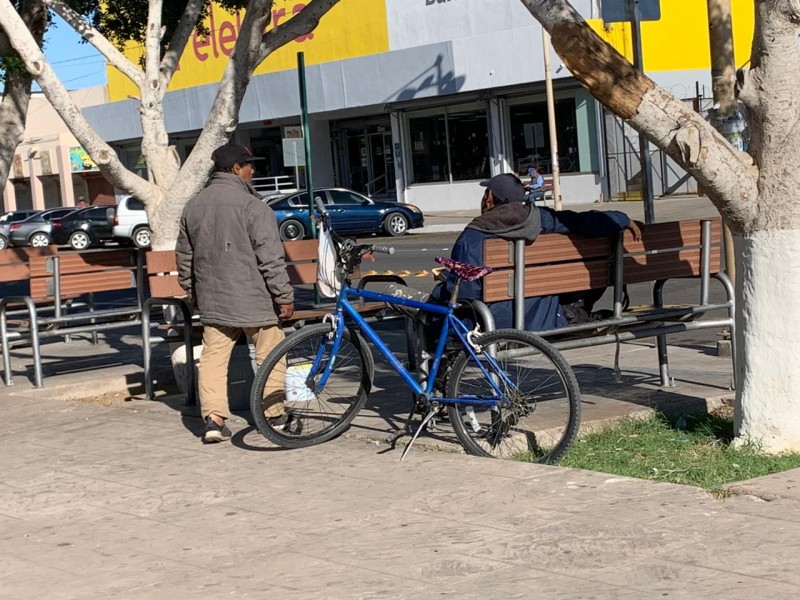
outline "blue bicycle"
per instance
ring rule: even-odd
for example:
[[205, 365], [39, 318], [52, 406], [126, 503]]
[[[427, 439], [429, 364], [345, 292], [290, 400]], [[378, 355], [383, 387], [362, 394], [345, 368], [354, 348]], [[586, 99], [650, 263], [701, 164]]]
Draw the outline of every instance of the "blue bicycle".
[[[393, 249], [339, 238], [332, 234], [339, 291], [335, 309], [319, 324], [303, 327], [280, 343], [261, 365], [256, 376], [251, 397], [252, 414], [257, 429], [272, 442], [284, 448], [299, 448], [328, 441], [345, 431], [365, 403], [373, 386], [374, 360], [365, 336], [391, 365], [412, 392], [412, 407], [404, 430], [395, 433], [391, 441], [411, 431], [415, 414], [423, 417], [404, 453], [403, 457], [426, 425], [447, 413], [457, 437], [467, 452], [475, 455], [553, 463], [564, 455], [577, 434], [580, 420], [580, 391], [575, 375], [561, 354], [550, 343], [531, 333], [507, 328], [482, 334], [477, 327], [470, 328], [456, 314], [465, 307], [457, 301], [459, 283], [484, 277], [491, 269], [466, 265], [442, 258], [435, 259], [456, 274], [459, 280], [447, 307], [417, 299], [418, 290], [394, 288], [394, 295], [350, 287], [352, 275], [364, 256], [373, 253], [392, 253]], [[426, 367], [415, 377], [400, 361], [350, 301], [355, 298], [386, 303], [419, 320], [436, 314], [442, 323], [440, 336], [434, 347], [421, 352]], [[288, 419], [280, 426], [271, 424], [264, 413], [275, 414], [270, 404], [283, 403]], [[326, 217], [323, 207], [319, 207], [324, 226]]]

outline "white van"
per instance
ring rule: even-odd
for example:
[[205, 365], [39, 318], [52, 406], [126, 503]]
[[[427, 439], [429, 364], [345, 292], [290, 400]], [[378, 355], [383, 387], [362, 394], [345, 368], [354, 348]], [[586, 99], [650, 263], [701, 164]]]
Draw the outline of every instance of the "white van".
[[143, 248], [149, 247], [151, 242], [151, 234], [144, 205], [141, 200], [132, 196], [124, 196], [119, 201], [114, 219], [113, 234], [114, 238], [121, 243], [133, 243], [136, 247]]

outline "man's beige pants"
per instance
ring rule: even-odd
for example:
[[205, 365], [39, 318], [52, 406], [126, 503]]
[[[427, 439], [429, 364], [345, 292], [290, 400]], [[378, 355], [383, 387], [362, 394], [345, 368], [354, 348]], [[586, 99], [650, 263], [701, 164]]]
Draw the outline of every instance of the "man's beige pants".
[[[259, 328], [241, 328], [204, 323], [203, 348], [199, 363], [198, 376], [199, 397], [202, 417], [204, 421], [208, 416], [213, 415], [226, 419], [230, 416], [228, 400], [228, 367], [234, 345], [242, 333], [251, 338], [255, 347], [256, 362], [259, 366], [275, 346], [285, 338], [282, 328], [278, 325]], [[278, 417], [283, 414], [284, 386], [284, 369], [279, 367], [273, 370], [264, 391], [264, 410], [268, 418]]]

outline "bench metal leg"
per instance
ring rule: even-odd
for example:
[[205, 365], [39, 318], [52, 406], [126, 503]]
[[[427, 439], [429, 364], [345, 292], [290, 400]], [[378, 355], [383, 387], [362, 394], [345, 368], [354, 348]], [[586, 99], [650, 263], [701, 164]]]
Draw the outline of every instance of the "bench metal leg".
[[166, 304], [180, 308], [184, 321], [184, 342], [186, 349], [187, 373], [187, 406], [193, 406], [197, 404], [197, 392], [194, 366], [193, 343], [193, 328], [190, 308], [183, 300], [168, 298], [151, 298], [145, 301], [142, 311], [142, 331], [143, 361], [145, 384], [145, 397], [149, 400], [154, 400], [153, 380], [151, 366], [152, 354], [150, 332], [151, 312], [153, 305], [161, 305]]
[[[657, 345], [661, 386], [668, 387], [672, 386], [670, 377], [666, 334], [657, 336]], [[653, 288], [653, 303], [656, 308], [663, 308], [663, 291], [664, 281], [656, 281]]]
[[736, 360], [737, 352], [735, 328], [735, 292], [733, 284], [726, 274], [722, 273], [718, 273], [713, 276], [722, 283], [728, 297], [728, 316], [730, 320], [731, 352], [733, 371], [733, 382], [734, 390], [738, 386], [737, 375], [737, 365]]
[[0, 301], [0, 334], [2, 341], [3, 360], [5, 376], [5, 386], [13, 386], [13, 377], [10, 360], [10, 344], [8, 337], [7, 316], [6, 314], [8, 302], [23, 302], [28, 312], [30, 323], [30, 331], [32, 351], [34, 362], [34, 376], [36, 388], [43, 388], [43, 378], [37, 316], [35, 304], [29, 297], [8, 297]]

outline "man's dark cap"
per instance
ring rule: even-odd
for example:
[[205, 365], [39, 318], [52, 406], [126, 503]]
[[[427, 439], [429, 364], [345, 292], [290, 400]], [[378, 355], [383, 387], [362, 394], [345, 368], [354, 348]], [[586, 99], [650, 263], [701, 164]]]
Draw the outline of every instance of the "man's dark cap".
[[481, 186], [486, 187], [491, 191], [495, 199], [506, 202], [525, 202], [525, 192], [524, 185], [518, 177], [509, 173], [503, 173], [495, 176], [488, 180], [480, 182]]
[[253, 156], [250, 150], [244, 146], [234, 143], [228, 143], [217, 148], [212, 154], [212, 159], [217, 169], [228, 169], [237, 164], [243, 164], [264, 158]]

